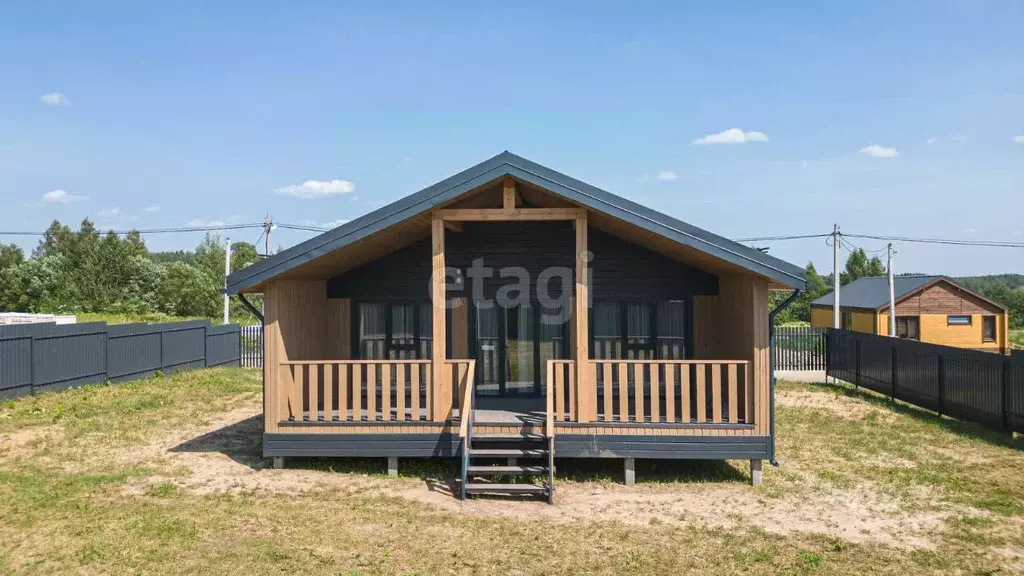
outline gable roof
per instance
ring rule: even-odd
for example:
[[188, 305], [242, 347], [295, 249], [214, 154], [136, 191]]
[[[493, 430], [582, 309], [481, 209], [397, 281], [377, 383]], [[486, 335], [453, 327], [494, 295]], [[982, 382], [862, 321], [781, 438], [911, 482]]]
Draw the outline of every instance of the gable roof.
[[433, 185], [229, 275], [226, 290], [228, 294], [238, 293], [315, 259], [319, 258], [400, 222], [428, 211], [498, 178], [512, 176], [592, 210], [606, 214], [794, 288], [804, 289], [805, 285], [804, 269], [754, 249], [701, 229], [505, 151], [483, 162]]
[[[876, 310], [888, 306], [889, 300], [888, 279], [884, 276], [860, 278], [851, 283], [841, 287], [840, 294], [840, 308], [850, 308]], [[958, 284], [949, 277], [940, 275], [917, 275], [913, 276], [894, 276], [894, 297], [896, 302], [907, 296], [918, 292], [940, 281], [947, 282], [965, 292], [1001, 308], [1005, 307]], [[811, 302], [811, 306], [833, 306], [835, 292], [831, 292]]]

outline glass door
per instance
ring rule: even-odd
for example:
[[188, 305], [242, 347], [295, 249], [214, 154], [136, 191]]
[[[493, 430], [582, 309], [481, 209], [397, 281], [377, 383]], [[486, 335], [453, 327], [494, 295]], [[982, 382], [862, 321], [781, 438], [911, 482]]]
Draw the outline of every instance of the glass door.
[[474, 357], [477, 361], [476, 393], [482, 396], [539, 396], [542, 390], [539, 375], [542, 355], [547, 357], [558, 353], [549, 342], [546, 350], [538, 341], [540, 334], [537, 328], [536, 308], [528, 305], [505, 308], [494, 305], [483, 307], [477, 305], [472, 308], [474, 329]]

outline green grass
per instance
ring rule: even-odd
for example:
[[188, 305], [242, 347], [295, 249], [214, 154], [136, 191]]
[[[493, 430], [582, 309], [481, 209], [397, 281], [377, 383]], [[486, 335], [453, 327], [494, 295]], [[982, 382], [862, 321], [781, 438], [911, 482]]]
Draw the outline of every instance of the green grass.
[[1020, 348], [1024, 349], [1024, 329], [1014, 329], [1010, 331], [1010, 340], [1013, 347]]
[[[248, 490], [205, 493], [180, 484], [183, 472], [163, 454], [137, 456], [139, 448], [175, 430], [202, 430], [226, 411], [257, 410], [261, 396], [258, 371], [220, 369], [23, 398], [0, 405], [0, 511], [0, 573], [215, 574], [510, 574], [809, 574], [1012, 573], [1020, 568], [1006, 555], [1024, 543], [1024, 442], [850, 388], [782, 382], [779, 386], [778, 427], [780, 469], [765, 466], [765, 486], [749, 488], [741, 465], [722, 462], [638, 462], [638, 488], [619, 487], [621, 463], [610, 460], [559, 463], [559, 481], [582, 495], [590, 492], [672, 494], [694, 499], [705, 488], [762, 500], [771, 508], [793, 506], [811, 498], [827, 502], [862, 489], [896, 501], [899, 514], [940, 514], [936, 525], [922, 534], [932, 546], [908, 548], [871, 541], [854, 542], [826, 532], [771, 533], [726, 506], [721, 513], [738, 519], [730, 528], [700, 522], [678, 523], [632, 516], [629, 509], [605, 516], [546, 518], [539, 503], [495, 503], [496, 513], [479, 513], [431, 505], [365, 486], [415, 486], [452, 477], [457, 464], [450, 460], [402, 461], [402, 479], [387, 479], [379, 459], [294, 459], [286, 471], [254, 471], [259, 477], [286, 478], [313, 475], [342, 482], [298, 491]], [[237, 454], [211, 454], [210, 459], [258, 457], [258, 428]], [[560, 503], [570, 514], [577, 505]]]

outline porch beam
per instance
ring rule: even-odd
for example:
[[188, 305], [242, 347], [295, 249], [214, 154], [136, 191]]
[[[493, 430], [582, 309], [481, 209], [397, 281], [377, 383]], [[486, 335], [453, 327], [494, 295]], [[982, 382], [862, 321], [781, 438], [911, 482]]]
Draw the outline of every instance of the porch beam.
[[432, 395], [431, 417], [433, 421], [443, 421], [451, 418], [451, 407], [452, 403], [451, 383], [445, 375], [446, 329], [445, 258], [444, 221], [438, 213], [432, 217], [432, 267], [431, 286], [432, 314], [432, 377], [431, 381]]
[[581, 216], [585, 216], [586, 212], [584, 208], [516, 208], [511, 210], [501, 209], [443, 209], [438, 212], [440, 216], [445, 222], [458, 221], [540, 221], [575, 220]]
[[576, 379], [578, 392], [576, 396], [577, 405], [576, 414], [579, 422], [589, 422], [596, 419], [596, 379], [591, 376], [591, 364], [589, 358], [589, 269], [590, 255], [588, 249], [587, 216], [585, 211], [575, 218], [575, 242], [576, 264], [575, 275], [576, 281], [575, 310]]
[[459, 233], [463, 231], [463, 226], [461, 223], [453, 221], [444, 221], [444, 227], [448, 230]]

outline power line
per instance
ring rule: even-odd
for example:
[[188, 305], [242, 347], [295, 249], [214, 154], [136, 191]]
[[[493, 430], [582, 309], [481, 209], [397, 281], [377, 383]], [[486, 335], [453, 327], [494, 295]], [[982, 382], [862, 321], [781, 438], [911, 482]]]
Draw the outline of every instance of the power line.
[[736, 242], [755, 242], [760, 241], [783, 240], [810, 239], [808, 238], [824, 238], [831, 237], [833, 234], [809, 234], [805, 235], [773, 236], [768, 236], [744, 238], [735, 239]]
[[[1024, 248], [1024, 242], [999, 241], [987, 240], [966, 240], [938, 238], [894, 236], [869, 234], [842, 233], [841, 244], [848, 249], [859, 247], [842, 239], [847, 238], [854, 238], [876, 240], [891, 242], [905, 242], [931, 244], [990, 247]], [[827, 245], [832, 246], [830, 240], [833, 234], [808, 234], [804, 235], [770, 236], [743, 238], [736, 239], [737, 242], [778, 241], [817, 238], [824, 238]], [[887, 250], [883, 248], [876, 250], [865, 250], [866, 252], [879, 253]]]
[[[97, 228], [96, 231], [102, 234], [111, 233], [122, 235], [134, 232], [142, 234], [178, 233], [232, 230], [263, 227], [260, 223], [249, 223], [247, 224], [229, 224], [213, 226], [193, 226], [161, 228], [124, 230], [104, 229]], [[0, 235], [27, 236], [41, 236], [46, 234], [46, 232], [17, 231], [0, 231]]]

